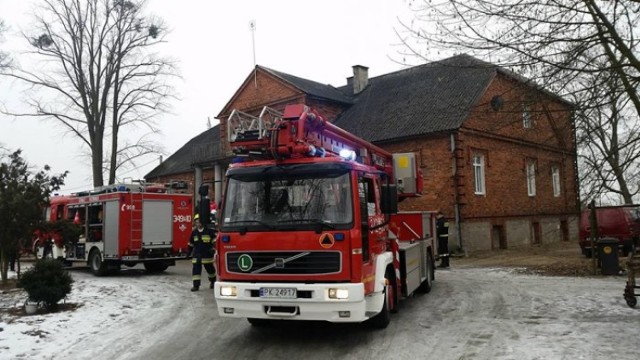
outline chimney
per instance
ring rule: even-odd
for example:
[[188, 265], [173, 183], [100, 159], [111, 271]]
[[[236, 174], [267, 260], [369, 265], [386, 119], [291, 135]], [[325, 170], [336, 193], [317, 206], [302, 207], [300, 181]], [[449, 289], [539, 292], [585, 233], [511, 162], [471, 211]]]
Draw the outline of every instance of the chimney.
[[[353, 68], [353, 74], [354, 74], [352, 82], [353, 84], [353, 94], [357, 94], [364, 90], [368, 84], [368, 67], [360, 65], [355, 65], [351, 68]], [[349, 85], [349, 78], [348, 83]]]

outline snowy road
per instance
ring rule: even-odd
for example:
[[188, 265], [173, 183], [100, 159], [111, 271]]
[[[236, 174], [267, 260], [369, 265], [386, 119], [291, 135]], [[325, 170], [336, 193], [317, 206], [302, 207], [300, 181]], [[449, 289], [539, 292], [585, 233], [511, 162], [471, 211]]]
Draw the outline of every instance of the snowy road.
[[257, 359], [303, 358], [308, 359], [519, 359], [639, 359], [640, 310], [628, 308], [622, 296], [625, 279], [621, 277], [565, 278], [520, 275], [506, 270], [470, 268], [436, 272], [436, 285], [431, 293], [404, 300], [386, 330], [371, 330], [364, 324], [339, 325], [326, 323], [287, 322], [264, 328], [254, 328], [245, 320], [219, 318], [211, 290], [189, 293], [189, 263], [183, 263], [162, 275], [148, 275], [137, 269], [125, 271], [118, 277], [95, 278], [84, 270], [72, 270], [76, 281], [70, 302], [81, 302], [85, 305], [73, 312], [25, 317], [0, 323], [0, 359]]

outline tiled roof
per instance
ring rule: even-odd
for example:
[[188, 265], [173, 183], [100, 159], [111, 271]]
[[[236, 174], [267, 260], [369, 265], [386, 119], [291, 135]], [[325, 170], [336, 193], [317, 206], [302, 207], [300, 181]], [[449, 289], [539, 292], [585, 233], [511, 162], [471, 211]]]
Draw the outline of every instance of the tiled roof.
[[[444, 60], [419, 66], [369, 79], [367, 87], [354, 98], [354, 104], [337, 118], [334, 124], [368, 141], [377, 142], [399, 139], [459, 128], [466, 119], [471, 108], [484, 92], [496, 73], [498, 67], [467, 55], [460, 55]], [[339, 89], [346, 92], [351, 90], [346, 86]]]
[[219, 125], [216, 125], [193, 138], [145, 176], [146, 179], [150, 179], [158, 177], [189, 172], [193, 170], [194, 157], [194, 153], [197, 148], [220, 142], [220, 132]]
[[282, 79], [306, 93], [307, 95], [330, 100], [346, 104], [352, 104], [352, 100], [351, 97], [332, 86], [305, 79], [281, 72], [261, 66], [258, 67]]

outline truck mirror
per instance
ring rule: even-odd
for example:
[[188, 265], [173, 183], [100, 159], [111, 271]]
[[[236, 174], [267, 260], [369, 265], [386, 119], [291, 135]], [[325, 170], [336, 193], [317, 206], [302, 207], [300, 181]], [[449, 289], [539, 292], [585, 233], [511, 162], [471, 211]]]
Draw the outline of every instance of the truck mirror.
[[398, 212], [398, 192], [396, 184], [383, 184], [381, 190], [381, 209], [382, 213], [387, 214], [394, 214]]

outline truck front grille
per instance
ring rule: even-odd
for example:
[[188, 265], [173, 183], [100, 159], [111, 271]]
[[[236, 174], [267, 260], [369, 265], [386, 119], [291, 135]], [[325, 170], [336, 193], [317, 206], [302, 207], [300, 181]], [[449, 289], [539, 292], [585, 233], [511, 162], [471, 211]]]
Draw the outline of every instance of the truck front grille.
[[339, 273], [341, 270], [341, 253], [337, 251], [313, 251], [303, 252], [298, 251], [294, 252], [232, 252], [226, 254], [227, 271], [233, 273], [278, 275], [297, 274], [326, 274]]

